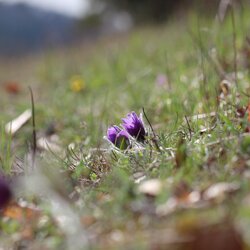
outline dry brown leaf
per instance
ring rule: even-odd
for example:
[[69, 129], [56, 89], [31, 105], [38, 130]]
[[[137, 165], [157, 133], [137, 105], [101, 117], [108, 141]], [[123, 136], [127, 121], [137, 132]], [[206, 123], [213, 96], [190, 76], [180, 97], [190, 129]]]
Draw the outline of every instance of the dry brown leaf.
[[3, 216], [10, 219], [18, 221], [21, 225], [20, 232], [18, 232], [20, 239], [25, 240], [23, 239], [29, 240], [34, 238], [35, 231], [34, 227], [38, 222], [41, 217], [41, 213], [38, 209], [31, 207], [26, 206], [22, 206], [19, 204], [15, 202], [13, 202], [2, 211], [2, 216]]
[[40, 211], [34, 208], [20, 206], [18, 203], [12, 203], [6, 207], [2, 212], [2, 215], [11, 219], [14, 219], [20, 221], [30, 221], [36, 219], [38, 219], [40, 215]]

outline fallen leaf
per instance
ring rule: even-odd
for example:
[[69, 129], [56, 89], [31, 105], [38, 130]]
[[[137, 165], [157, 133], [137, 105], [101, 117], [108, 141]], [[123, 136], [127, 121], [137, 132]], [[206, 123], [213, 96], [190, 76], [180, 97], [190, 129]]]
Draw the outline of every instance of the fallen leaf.
[[37, 209], [25, 206], [21, 206], [17, 203], [15, 202], [13, 202], [3, 209], [2, 214], [2, 215], [11, 219], [14, 219], [22, 222], [23, 221], [30, 221], [36, 219], [40, 216], [40, 211]]
[[41, 216], [41, 211], [36, 208], [26, 205], [20, 205], [19, 203], [14, 202], [10, 204], [2, 211], [1, 215], [9, 219], [16, 220], [21, 225], [20, 230], [16, 235], [20, 235], [20, 239], [23, 240], [29, 240], [34, 238], [35, 232], [35, 228], [37, 225]]

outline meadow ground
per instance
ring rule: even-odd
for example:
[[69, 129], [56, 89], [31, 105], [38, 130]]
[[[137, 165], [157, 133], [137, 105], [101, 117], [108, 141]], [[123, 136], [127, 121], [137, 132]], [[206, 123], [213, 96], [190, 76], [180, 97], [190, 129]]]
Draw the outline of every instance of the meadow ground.
[[[0, 221], [1, 233], [1, 249], [205, 249], [250, 249], [250, 120], [249, 86], [250, 48], [250, 9], [230, 12], [224, 21], [190, 14], [181, 21], [173, 20], [162, 26], [138, 28], [128, 34], [102, 40], [93, 45], [49, 51], [44, 54], [17, 61], [9, 60], [1, 62], [0, 79], [3, 83], [0, 95], [0, 117], [2, 129], [0, 145], [1, 167], [14, 193], [12, 201], [2, 209]], [[145, 140], [138, 142], [135, 138], [129, 137], [129, 145], [125, 150], [121, 150], [105, 139], [108, 127], [114, 124], [120, 125], [124, 117], [132, 111], [142, 113], [147, 135]], [[31, 86], [34, 96], [37, 145], [35, 152], [32, 122], [27, 123], [12, 137], [5, 133], [4, 125], [31, 107], [30, 93], [27, 86]], [[41, 144], [41, 138], [45, 138], [46, 142]]]

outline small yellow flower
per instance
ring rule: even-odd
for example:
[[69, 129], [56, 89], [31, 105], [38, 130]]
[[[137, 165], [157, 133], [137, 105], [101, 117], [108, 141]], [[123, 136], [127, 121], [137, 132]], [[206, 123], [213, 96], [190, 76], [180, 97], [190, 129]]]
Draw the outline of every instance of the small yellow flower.
[[79, 92], [83, 90], [84, 88], [85, 90], [85, 82], [83, 78], [79, 75], [76, 75], [72, 77], [70, 81], [70, 87], [73, 92]]

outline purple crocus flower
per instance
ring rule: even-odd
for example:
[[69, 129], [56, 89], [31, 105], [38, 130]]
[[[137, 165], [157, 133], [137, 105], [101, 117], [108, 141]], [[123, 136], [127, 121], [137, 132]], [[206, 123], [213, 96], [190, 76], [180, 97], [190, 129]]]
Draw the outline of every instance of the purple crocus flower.
[[127, 149], [130, 144], [129, 140], [129, 136], [127, 132], [123, 130], [122, 130], [117, 126], [110, 126], [112, 127], [108, 128], [107, 135], [108, 140], [112, 142], [115, 146], [122, 150], [123, 150]]
[[137, 139], [138, 141], [143, 142], [145, 141], [146, 131], [145, 129], [141, 118], [137, 116], [138, 115], [134, 112], [127, 114], [127, 117], [122, 119], [123, 123], [122, 125], [127, 132], [133, 137]]
[[163, 74], [159, 74], [156, 79], [156, 81], [157, 85], [161, 87], [167, 84], [168, 80], [167, 82], [167, 76]]
[[3, 177], [0, 177], [0, 209], [1, 209], [7, 205], [10, 200], [12, 196], [12, 192], [10, 187], [9, 185]]

